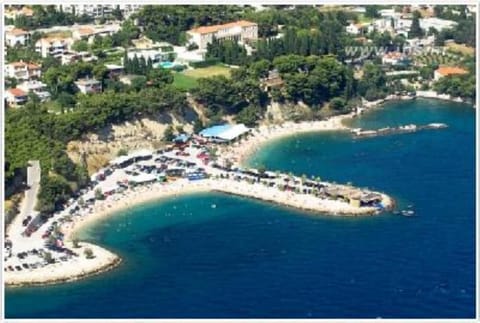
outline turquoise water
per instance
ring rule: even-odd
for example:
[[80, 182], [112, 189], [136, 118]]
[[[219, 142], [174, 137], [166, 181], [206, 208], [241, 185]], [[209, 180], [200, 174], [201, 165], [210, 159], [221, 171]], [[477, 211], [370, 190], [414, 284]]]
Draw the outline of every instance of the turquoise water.
[[174, 66], [176, 65], [172, 62], [166, 61], [165, 62], [161, 62], [157, 64], [163, 68], [167, 68], [168, 69], [173, 67]]
[[6, 290], [6, 315], [11, 318], [52, 317], [128, 318], [253, 317], [329, 318], [334, 317], [383, 318], [431, 318], [435, 317], [470, 318], [475, 316], [475, 149], [475, 110], [463, 105], [427, 100], [393, 103], [354, 121], [354, 125], [372, 129], [414, 123], [444, 122], [450, 126], [446, 129], [355, 140], [347, 133], [310, 134], [283, 139], [269, 144], [250, 161], [252, 165], [263, 164], [268, 168], [318, 176], [331, 181], [348, 182], [386, 192], [397, 199], [401, 207], [412, 204], [416, 214], [412, 218], [391, 214], [362, 218], [338, 218], [305, 214], [294, 210], [247, 199], [219, 194], [199, 194], [175, 198], [131, 209], [85, 230], [83, 236], [120, 254], [125, 260], [118, 269], [83, 281], [53, 286]]

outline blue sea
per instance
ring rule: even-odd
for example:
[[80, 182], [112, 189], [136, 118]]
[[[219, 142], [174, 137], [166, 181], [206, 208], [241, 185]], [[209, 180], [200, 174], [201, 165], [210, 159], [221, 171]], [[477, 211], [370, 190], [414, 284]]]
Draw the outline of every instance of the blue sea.
[[117, 269], [82, 281], [60, 285], [6, 290], [6, 317], [14, 318], [341, 318], [474, 318], [475, 311], [475, 110], [466, 105], [432, 100], [393, 102], [352, 121], [353, 126], [371, 129], [409, 124], [446, 123], [449, 128], [355, 140], [346, 132], [312, 133], [287, 138], [270, 143], [249, 161], [252, 166], [263, 165], [270, 169], [303, 174], [341, 183], [351, 182], [355, 185], [382, 191], [394, 197], [400, 211], [410, 206], [416, 215], [409, 217], [388, 213], [372, 217], [336, 217], [308, 214], [291, 209], [243, 198], [211, 193], [183, 196], [136, 207], [87, 228], [81, 234], [84, 239], [100, 244], [121, 255], [124, 260]]

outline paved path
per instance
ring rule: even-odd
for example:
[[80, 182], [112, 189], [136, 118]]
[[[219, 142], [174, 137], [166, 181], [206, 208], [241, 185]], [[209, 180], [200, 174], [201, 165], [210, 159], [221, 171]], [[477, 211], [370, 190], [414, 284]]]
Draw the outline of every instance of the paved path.
[[37, 201], [37, 197], [40, 187], [41, 170], [39, 160], [36, 161], [29, 161], [28, 163], [29, 165], [27, 169], [27, 182], [28, 188], [25, 192], [25, 196], [21, 204], [20, 212], [14, 219], [8, 228], [7, 233], [12, 241], [15, 241], [12, 250], [15, 254], [15, 250], [19, 247], [19, 243], [27, 239], [21, 236], [26, 227], [23, 227], [22, 222], [28, 215], [32, 215], [32, 220], [37, 213], [34, 209], [36, 205]]

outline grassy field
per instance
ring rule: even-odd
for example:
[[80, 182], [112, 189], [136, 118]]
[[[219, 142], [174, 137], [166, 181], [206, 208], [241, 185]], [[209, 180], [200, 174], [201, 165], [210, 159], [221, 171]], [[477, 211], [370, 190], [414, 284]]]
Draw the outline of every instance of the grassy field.
[[219, 75], [223, 75], [227, 77], [230, 77], [230, 69], [231, 68], [220, 65], [214, 65], [216, 66], [212, 66], [203, 68], [199, 68], [183, 72], [185, 75], [198, 79], [198, 78], [215, 76]]
[[189, 90], [193, 88], [197, 85], [197, 79], [190, 76], [184, 75], [186, 74], [179, 72], [181, 73], [174, 73], [174, 80], [173, 85], [177, 88], [183, 90]]
[[228, 77], [230, 77], [230, 68], [221, 65], [217, 65], [208, 67], [195, 69], [177, 73], [174, 74], [174, 80], [173, 85], [180, 89], [187, 90], [191, 89], [197, 85], [197, 79], [221, 75]]
[[447, 48], [453, 52], [459, 53], [463, 55], [472, 56], [475, 54], [475, 49], [472, 47], [467, 46], [464, 44], [458, 44], [451, 42], [446, 45]]
[[45, 35], [46, 37], [50, 37], [67, 38], [72, 36], [72, 32], [70, 31], [56, 31], [54, 32], [46, 33]]

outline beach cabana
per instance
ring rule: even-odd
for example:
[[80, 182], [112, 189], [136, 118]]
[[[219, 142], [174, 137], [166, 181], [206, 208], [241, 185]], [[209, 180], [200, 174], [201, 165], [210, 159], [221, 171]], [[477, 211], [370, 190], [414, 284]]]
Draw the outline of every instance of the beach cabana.
[[144, 184], [151, 183], [157, 181], [157, 176], [152, 174], [141, 174], [137, 176], [132, 176], [128, 178], [128, 182], [134, 184]]
[[240, 137], [244, 134], [250, 131], [251, 129], [246, 127], [244, 124], [239, 124], [233, 125], [225, 124], [223, 125], [218, 125], [207, 128], [203, 130], [198, 134], [203, 137], [214, 142], [229, 142], [234, 140]]

